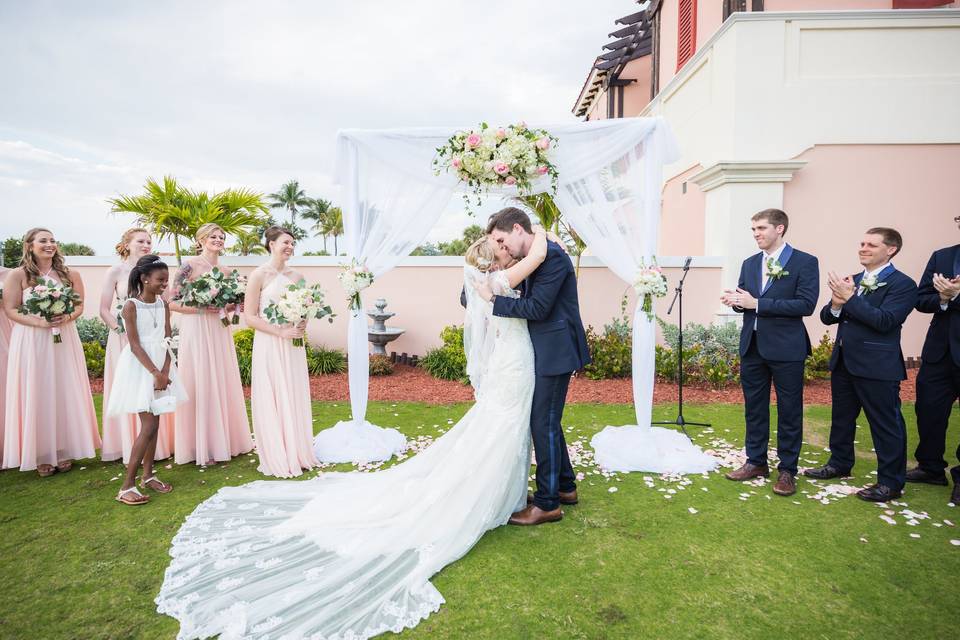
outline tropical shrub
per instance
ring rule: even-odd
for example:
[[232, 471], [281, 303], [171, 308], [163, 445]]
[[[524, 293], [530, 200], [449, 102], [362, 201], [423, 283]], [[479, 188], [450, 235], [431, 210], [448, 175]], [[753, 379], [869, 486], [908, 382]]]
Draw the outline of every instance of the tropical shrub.
[[347, 361], [346, 356], [341, 350], [335, 349], [329, 349], [323, 346], [316, 347], [308, 346], [306, 355], [308, 371], [311, 375], [321, 375], [343, 373], [347, 367]]
[[607, 325], [601, 333], [596, 332], [592, 326], [588, 326], [586, 333], [587, 343], [592, 362], [583, 369], [586, 377], [593, 380], [629, 377], [632, 371], [632, 339], [628, 332], [624, 338], [615, 326]]
[[372, 376], [383, 376], [392, 374], [394, 371], [394, 366], [389, 357], [385, 355], [371, 355], [369, 359], [369, 374]]
[[443, 346], [429, 351], [420, 362], [420, 366], [433, 376], [441, 379], [458, 380], [465, 384], [469, 382], [466, 373], [466, 357], [463, 344], [463, 326], [447, 326], [442, 330], [441, 335]]
[[804, 366], [804, 375], [805, 381], [830, 378], [829, 362], [834, 346], [834, 342], [830, 337], [829, 333], [825, 332], [817, 345], [812, 348], [812, 353], [806, 360]]
[[252, 361], [252, 355], [254, 335], [254, 330], [250, 328], [246, 328], [237, 331], [233, 334], [233, 338], [236, 349], [238, 363], [241, 380], [244, 385], [251, 385]]
[[[691, 383], [704, 383], [719, 388], [739, 381], [740, 360], [739, 355], [739, 341], [740, 329], [738, 325], [731, 323], [706, 326], [690, 322], [684, 329], [684, 381]], [[657, 376], [663, 380], [676, 381], [678, 373], [676, 355], [679, 339], [679, 330], [676, 326], [668, 324], [658, 318], [667, 345], [658, 347], [656, 358]]]
[[105, 323], [98, 317], [81, 317], [76, 320], [76, 326], [81, 342], [85, 343], [90, 342], [97, 342], [105, 349], [109, 335], [109, 330]]
[[98, 341], [91, 341], [89, 342], [83, 342], [82, 346], [86, 363], [88, 374], [90, 378], [102, 378], [104, 373], [105, 355], [105, 349]]

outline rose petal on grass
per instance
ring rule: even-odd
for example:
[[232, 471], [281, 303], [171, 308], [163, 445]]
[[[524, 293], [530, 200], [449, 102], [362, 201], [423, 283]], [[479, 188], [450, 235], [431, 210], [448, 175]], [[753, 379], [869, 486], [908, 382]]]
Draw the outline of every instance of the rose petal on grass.
[[698, 510], [692, 507], [688, 507], [688, 512], [692, 514], [697, 514], [698, 512]]

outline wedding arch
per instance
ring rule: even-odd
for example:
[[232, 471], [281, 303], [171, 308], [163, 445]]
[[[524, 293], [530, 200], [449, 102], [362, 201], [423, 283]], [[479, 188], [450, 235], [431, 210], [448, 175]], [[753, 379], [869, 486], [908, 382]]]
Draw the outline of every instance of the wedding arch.
[[[557, 140], [549, 154], [557, 175], [555, 201], [566, 219], [591, 249], [617, 276], [632, 285], [640, 268], [653, 262], [658, 240], [663, 165], [678, 157], [675, 141], [667, 123], [662, 118], [624, 118], [541, 127]], [[351, 264], [364, 264], [375, 279], [390, 270], [422, 243], [456, 192], [468, 189], [454, 172], [434, 172], [433, 161], [438, 151], [457, 130], [448, 128], [414, 128], [385, 130], [342, 130], [337, 134], [336, 179], [343, 189], [345, 247]], [[406, 438], [396, 430], [372, 425], [366, 419], [369, 377], [369, 351], [361, 291], [358, 306], [351, 311], [348, 330], [348, 372], [352, 417], [318, 433], [314, 446], [319, 459], [328, 462], [386, 460], [403, 449]], [[637, 427], [650, 430], [654, 376], [655, 325], [638, 303], [633, 319], [633, 392]], [[551, 176], [543, 175], [529, 185], [534, 192], [553, 190]], [[517, 186], [487, 189], [488, 195], [518, 195]]]

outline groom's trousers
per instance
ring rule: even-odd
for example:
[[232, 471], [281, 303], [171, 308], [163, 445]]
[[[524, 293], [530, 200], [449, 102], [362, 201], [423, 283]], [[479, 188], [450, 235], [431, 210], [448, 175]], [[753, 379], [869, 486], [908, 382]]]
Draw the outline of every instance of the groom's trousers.
[[559, 508], [559, 491], [570, 492], [576, 489], [575, 475], [569, 457], [561, 424], [562, 415], [571, 373], [554, 376], [536, 376], [531, 411], [531, 428], [536, 460], [536, 490], [534, 494], [534, 504], [541, 509], [549, 511]]

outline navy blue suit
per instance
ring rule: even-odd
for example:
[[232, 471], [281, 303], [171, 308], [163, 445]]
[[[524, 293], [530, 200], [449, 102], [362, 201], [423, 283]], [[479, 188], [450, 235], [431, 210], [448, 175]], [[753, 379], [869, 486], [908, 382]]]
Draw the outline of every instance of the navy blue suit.
[[575, 273], [570, 259], [556, 243], [548, 242], [547, 256], [542, 264], [525, 280], [521, 298], [494, 296], [493, 312], [496, 316], [526, 318], [535, 356], [536, 377], [531, 412], [531, 429], [537, 466], [534, 505], [548, 511], [559, 508], [559, 491], [570, 492], [576, 489], [575, 477], [569, 458], [561, 425], [562, 414], [571, 374], [590, 362], [585, 334], [580, 316]]
[[819, 292], [819, 271], [817, 258], [786, 245], [781, 253], [779, 261], [787, 273], [778, 279], [761, 278], [761, 272], [766, 273], [763, 252], [754, 255], [743, 262], [738, 287], [751, 293], [757, 300], [757, 309], [733, 308], [744, 314], [740, 340], [741, 370], [741, 384], [744, 392], [746, 429], [745, 444], [749, 463], [760, 466], [767, 466], [770, 423], [770, 389], [772, 381], [777, 393], [777, 444], [780, 470], [796, 475], [802, 441], [804, 361], [811, 351], [810, 342], [802, 318], [814, 314]]
[[[832, 412], [830, 440], [831, 456], [829, 464], [842, 472], [851, 469], [855, 463], [854, 442], [856, 435], [856, 421], [862, 408], [868, 420], [878, 460], [878, 483], [900, 492], [905, 484], [906, 458], [906, 430], [899, 396], [900, 382], [907, 377], [900, 345], [902, 325], [917, 301], [917, 286], [911, 278], [889, 265], [878, 276], [877, 281], [887, 283], [872, 292], [855, 295], [842, 306], [839, 317], [832, 315], [830, 302], [821, 309], [821, 319], [827, 325], [838, 324], [837, 336], [830, 362], [831, 378]], [[854, 276], [855, 292], [864, 274]]]
[[[960, 396], [960, 298], [950, 301], [945, 311], [941, 308], [940, 297], [933, 285], [933, 275], [937, 273], [949, 278], [960, 275], [960, 245], [934, 251], [919, 282], [918, 298], [915, 308], [922, 313], [931, 313], [932, 317], [922, 350], [922, 361], [916, 384], [917, 399], [915, 407], [918, 423], [919, 441], [915, 454], [919, 467], [935, 475], [941, 475], [947, 466], [944, 456], [947, 425], [953, 405]], [[960, 483], [960, 464], [950, 469], [955, 483]], [[960, 460], [960, 446], [955, 453]]]

